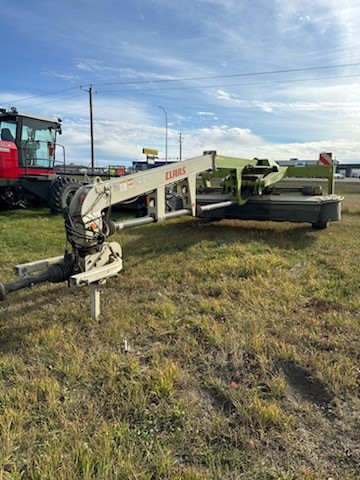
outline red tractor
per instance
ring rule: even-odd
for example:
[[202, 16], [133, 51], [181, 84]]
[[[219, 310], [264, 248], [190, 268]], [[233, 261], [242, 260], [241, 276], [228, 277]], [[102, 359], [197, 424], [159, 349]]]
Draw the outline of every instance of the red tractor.
[[54, 120], [18, 112], [13, 106], [9, 111], [0, 108], [0, 209], [7, 209], [22, 206], [31, 205], [48, 206], [53, 213], [59, 213], [65, 210], [75, 192], [82, 184], [70, 178], [56, 174], [54, 169], [55, 165], [55, 156], [56, 136], [61, 133], [61, 120]]

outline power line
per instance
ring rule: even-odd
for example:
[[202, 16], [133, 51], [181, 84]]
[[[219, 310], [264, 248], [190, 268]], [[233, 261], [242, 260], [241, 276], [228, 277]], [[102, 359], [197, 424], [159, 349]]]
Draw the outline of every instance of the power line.
[[203, 110], [211, 108], [215, 112], [219, 110], [229, 110], [252, 109], [258, 109], [262, 107], [262, 103], [266, 106], [275, 110], [312, 110], [343, 109], [359, 109], [360, 104], [353, 104], [353, 103], [346, 105], [341, 105], [333, 104], [335, 105], [323, 104], [298, 104], [300, 105], [292, 104], [277, 104], [273, 102], [267, 102], [245, 101], [244, 103], [237, 105], [239, 106], [227, 107], [214, 105], [200, 106], [202, 105], [186, 106], [170, 105], [167, 107], [179, 110]]
[[274, 74], [298, 72], [319, 70], [340, 68], [358, 66], [360, 65], [360, 61], [356, 63], [341, 64], [329, 66], [322, 66], [310, 67], [287, 69], [269, 71], [251, 72], [234, 74], [222, 75], [218, 75], [198, 77], [188, 77], [168, 79], [146, 80], [137, 81], [117, 82], [98, 83], [97, 86], [106, 85], [123, 85], [142, 84], [161, 83], [170, 82], [168, 83], [187, 81], [202, 80], [209, 79], [226, 78], [230, 78], [252, 76], [257, 76]]
[[[34, 106], [42, 105], [50, 103], [56, 103], [72, 98], [82, 96], [82, 95], [80, 92], [79, 94], [63, 97], [60, 98], [55, 100], [50, 100], [42, 102], [30, 104], [31, 105], [27, 105], [23, 108], [35, 107]], [[11, 102], [14, 103], [18, 103], [16, 102]]]
[[217, 88], [221, 88], [239, 86], [261, 86], [281, 84], [294, 83], [298, 83], [322, 80], [340, 79], [347, 78], [353, 78], [360, 77], [360, 74], [356, 74], [352, 75], [345, 75], [322, 77], [317, 77], [298, 79], [287, 80], [271, 81], [267, 81], [266, 83], [260, 82], [243, 83], [221, 84], [203, 85], [191, 86], [175, 87], [163, 88], [160, 90], [157, 88], [142, 90], [127, 89], [127, 90], [118, 89], [114, 90], [100, 90], [101, 93], [110, 93], [119, 92], [126, 93], [130, 92], [135, 93], [145, 93], [153, 91], [159, 91], [161, 92], [166, 91], [177, 90], [198, 89]]
[[[215, 88], [237, 87], [252, 86], [262, 86], [292, 83], [298, 83], [322, 80], [328, 80], [348, 78], [355, 78], [360, 77], [360, 74], [355, 74], [353, 75], [344, 75], [324, 77], [314, 77], [307, 79], [298, 79], [274, 81], [265, 83], [261, 82], [238, 83], [194, 86], [162, 88], [160, 92], [175, 90], [187, 90]], [[98, 90], [97, 93], [114, 93], [118, 92], [125, 93], [130, 93], [145, 94], [149, 92], [159, 92], [159, 89], [153, 88], [154, 89], [139, 90], [135, 91], [130, 89], [122, 90], [123, 89]], [[45, 102], [33, 103], [24, 107], [26, 108], [51, 103], [55, 103], [75, 97], [81, 96], [81, 94], [71, 95], [72, 96], [61, 97], [60, 99], [44, 101]], [[36, 98], [47, 95], [49, 94], [44, 94], [32, 97], [28, 97], [22, 100]], [[74, 88], [57, 91], [58, 93], [74, 89]], [[20, 101], [14, 101], [11, 103], [16, 103]], [[230, 107], [222, 107], [225, 108], [232, 108]]]
[[[79, 88], [79, 86], [75, 87], [71, 87], [66, 89], [58, 90], [50, 92], [39, 94], [31, 96], [13, 100], [11, 100], [11, 103], [16, 103], [25, 101], [45, 96], [53, 95], [59, 93], [61, 93]], [[3, 101], [3, 103], [10, 103], [7, 101]]]
[[[143, 81], [115, 82], [101, 83], [96, 85], [150, 85], [156, 83], [170, 82], [170, 83], [187, 81], [200, 80], [220, 79], [275, 74], [297, 72], [308, 71], [360, 66], [360, 62], [356, 63], [342, 64], [330, 66], [322, 66], [280, 70], [245, 73], [200, 77], [187, 77], [175, 79], [163, 79]], [[196, 89], [219, 88], [241, 86], [253, 86], [259, 85], [263, 86], [275, 84], [297, 83], [331, 79], [352, 78], [359, 77], [360, 74], [354, 74], [352, 75], [343, 75], [324, 77], [318, 77], [299, 79], [282, 80], [263, 83], [264, 82], [256, 82], [229, 84], [223, 84], [196, 86], [188, 86], [164, 88], [159, 91], [163, 91], [181, 89]], [[78, 89], [81, 86], [76, 86], [21, 98], [16, 100], [11, 100], [11, 103], [19, 103], [25, 101]], [[78, 96], [78, 95], [63, 97], [58, 100], [51, 100], [28, 105], [35, 106], [49, 103], [53, 103]], [[117, 89], [115, 90], [101, 90], [100, 93], [129, 92], [134, 92], [134, 90], [125, 90]], [[152, 91], [158, 91], [158, 89], [148, 89], [144, 91], [136, 91], [136, 93], [146, 93]], [[7, 100], [1, 103], [9, 103]]]
[[[291, 104], [286, 105], [284, 104], [278, 104], [271, 102], [263, 102], [266, 104], [270, 104], [270, 107], [277, 110], [281, 109], [285, 110], [290, 109], [298, 110], [332, 109], [336, 108], [341, 109], [346, 109], [359, 108], [360, 105], [356, 103], [328, 105], [330, 104], [310, 104], [310, 103], [301, 105]], [[260, 100], [257, 105], [255, 101], [244, 101], [240, 104], [234, 106], [202, 105], [193, 105], [184, 106], [183, 104], [169, 105], [169, 108], [180, 110], [205, 110], [210, 108], [214, 111], [223, 110], [234, 110], [255, 108], [259, 108]], [[59, 99], [38, 103], [31, 104], [25, 107], [26, 108], [52, 103], [57, 103], [69, 99], [81, 96], [83, 94], [79, 93], [79, 94], [63, 97]], [[72, 107], [72, 111], [76, 110], [80, 110], [84, 107]], [[229, 97], [229, 101], [234, 100]]]

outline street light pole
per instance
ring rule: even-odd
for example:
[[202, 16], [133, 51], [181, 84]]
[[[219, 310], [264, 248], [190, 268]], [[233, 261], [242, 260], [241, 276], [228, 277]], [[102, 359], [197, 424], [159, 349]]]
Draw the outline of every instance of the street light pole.
[[165, 159], [166, 165], [168, 162], [168, 122], [167, 113], [164, 107], [160, 106], [157, 107], [161, 109], [162, 109], [164, 113], [165, 117], [165, 123], [166, 121], [165, 130]]
[[181, 131], [179, 134], [179, 141], [178, 139], [179, 145], [179, 160], [182, 161], [182, 149], [183, 137]]

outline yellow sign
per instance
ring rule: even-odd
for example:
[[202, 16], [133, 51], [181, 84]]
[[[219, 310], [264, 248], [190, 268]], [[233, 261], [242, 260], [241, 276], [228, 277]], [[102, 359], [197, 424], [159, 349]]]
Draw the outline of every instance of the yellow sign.
[[143, 153], [148, 155], [157, 156], [158, 154], [158, 150], [151, 149], [145, 148], [143, 148]]

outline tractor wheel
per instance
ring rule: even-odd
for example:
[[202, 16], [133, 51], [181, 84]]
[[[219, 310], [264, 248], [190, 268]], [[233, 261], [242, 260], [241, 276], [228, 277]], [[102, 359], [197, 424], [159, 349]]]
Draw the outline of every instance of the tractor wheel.
[[70, 204], [72, 198], [75, 193], [82, 185], [81, 183], [73, 179], [65, 177], [58, 177], [52, 185], [51, 184], [49, 195], [49, 206], [52, 213], [56, 214], [60, 213], [64, 213], [68, 208]]

